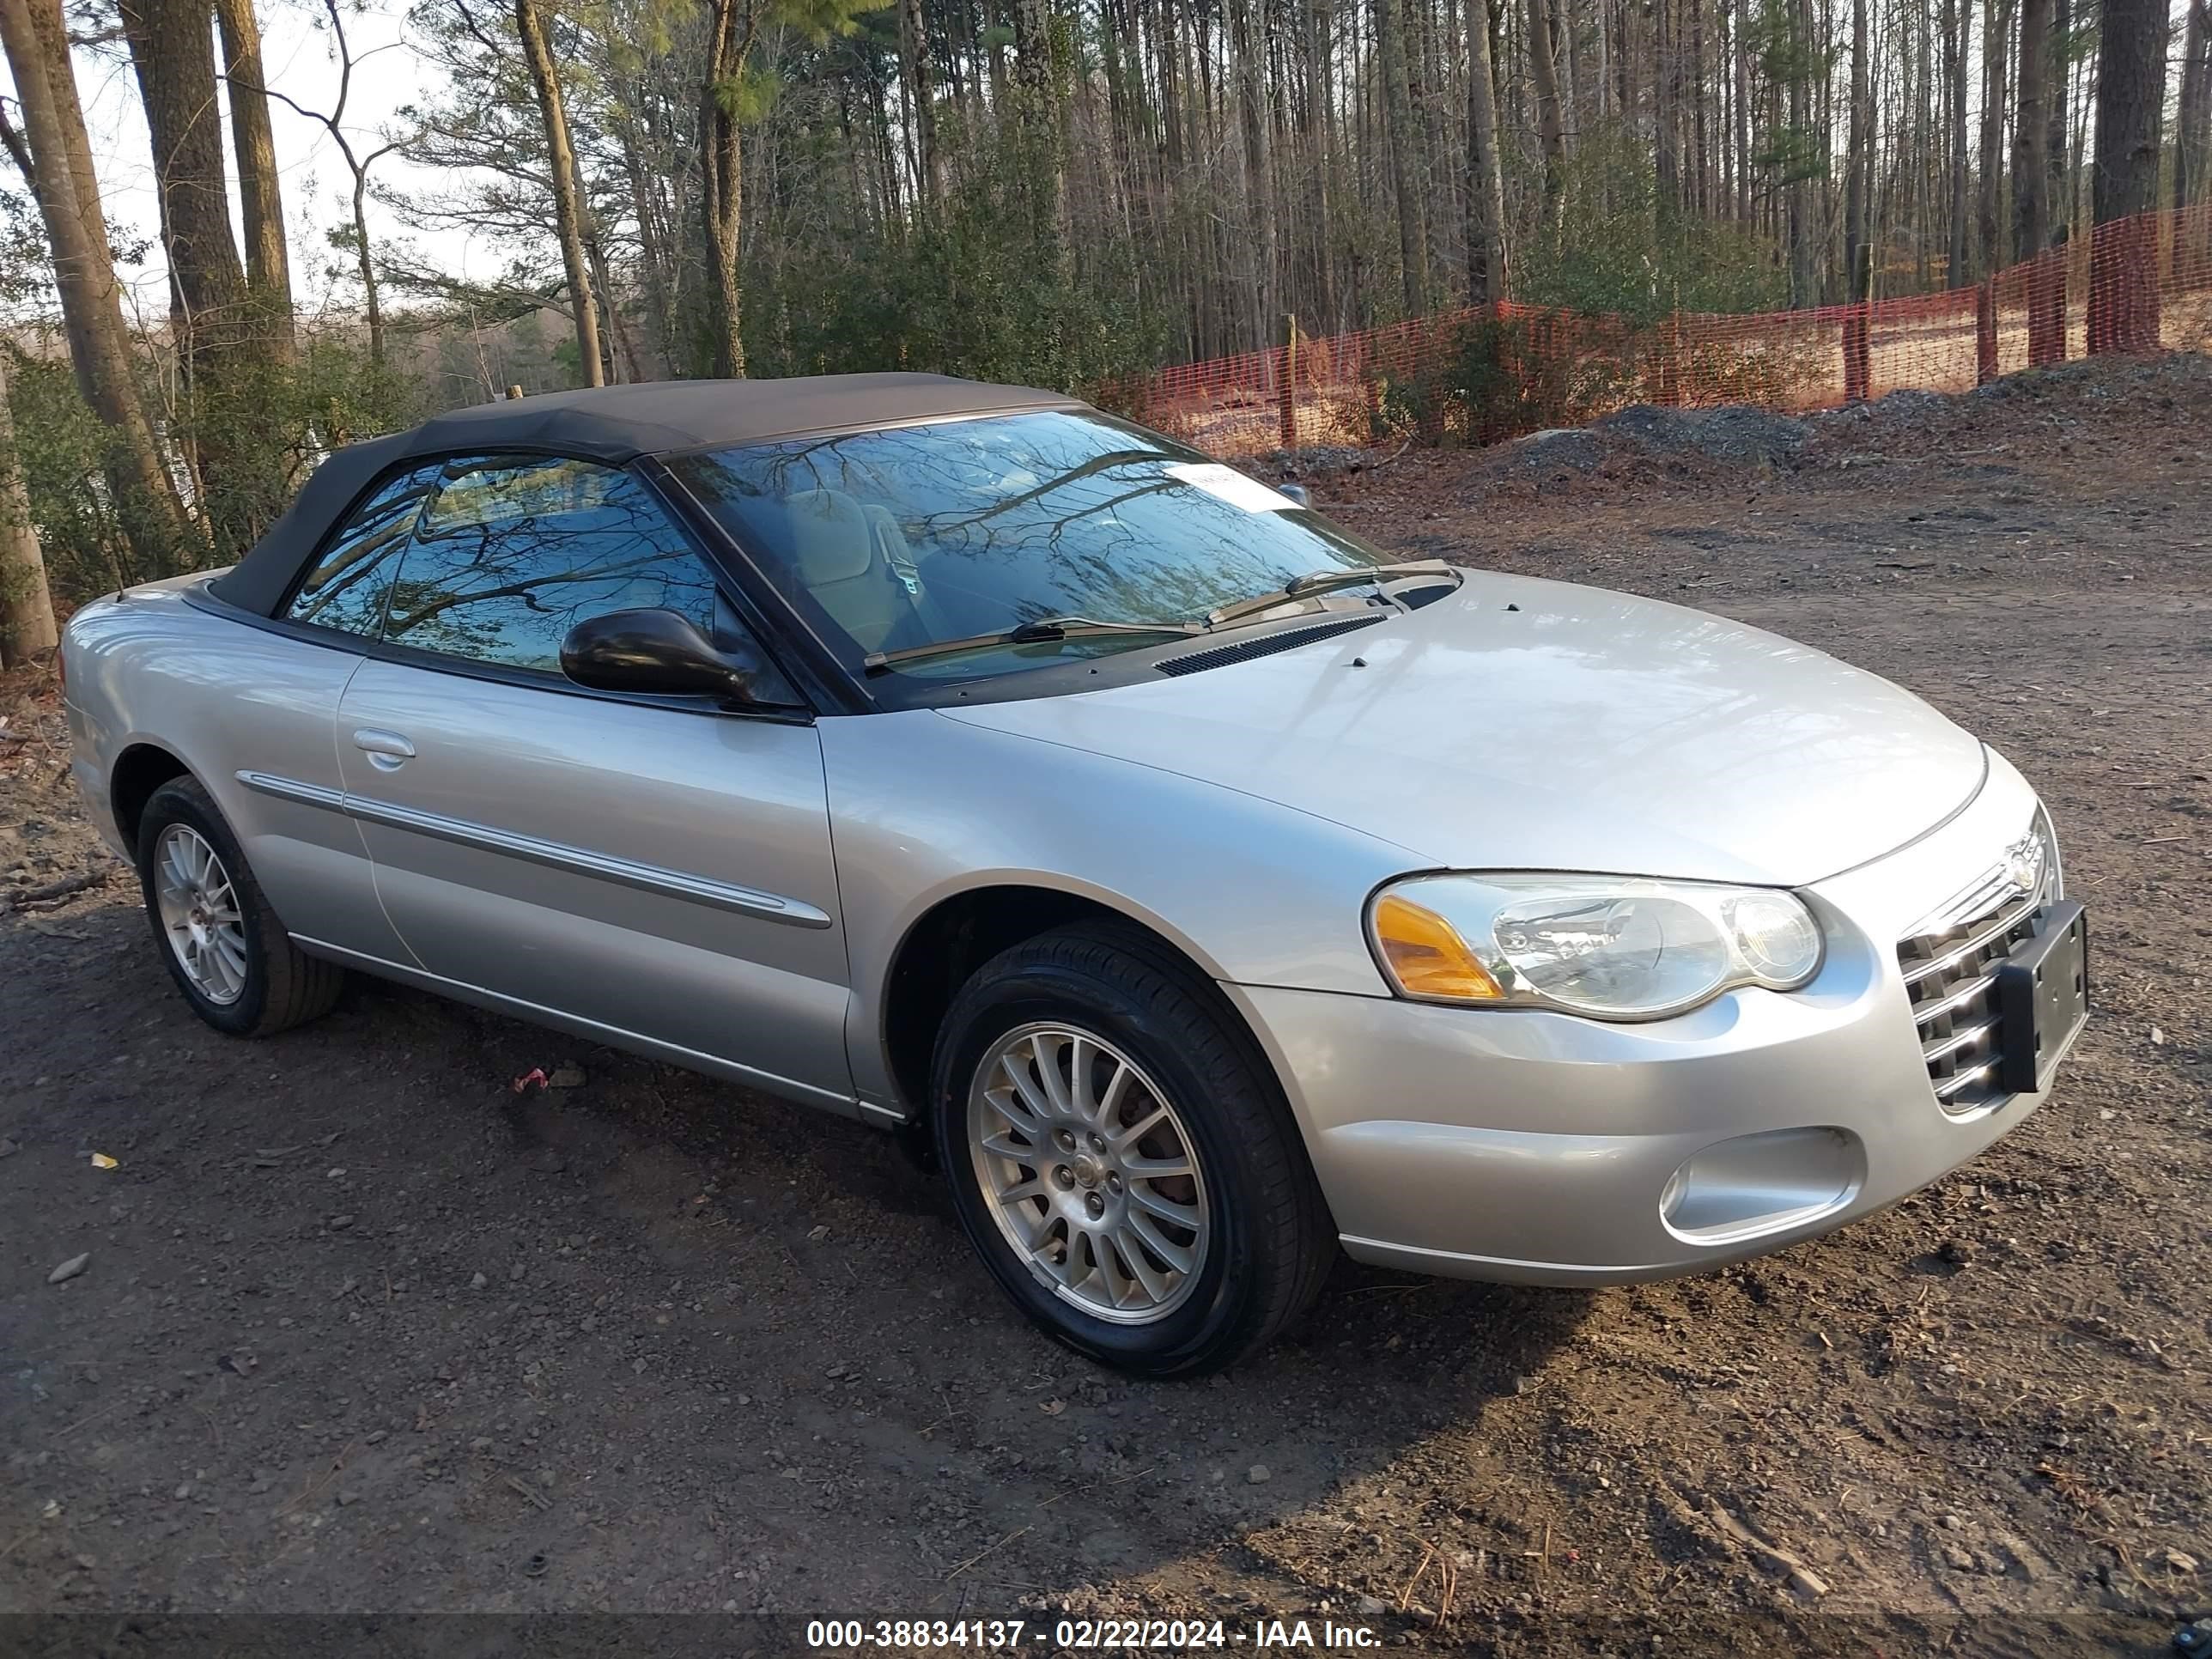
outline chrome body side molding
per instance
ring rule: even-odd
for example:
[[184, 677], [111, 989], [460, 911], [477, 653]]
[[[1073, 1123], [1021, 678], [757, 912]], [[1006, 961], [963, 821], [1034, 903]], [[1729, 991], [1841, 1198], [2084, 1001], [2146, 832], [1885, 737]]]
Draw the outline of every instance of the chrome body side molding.
[[599, 854], [464, 820], [450, 818], [257, 771], [241, 770], [234, 775], [246, 787], [275, 798], [325, 808], [359, 820], [378, 823], [660, 895], [806, 929], [828, 929], [833, 919], [822, 910], [795, 899]]

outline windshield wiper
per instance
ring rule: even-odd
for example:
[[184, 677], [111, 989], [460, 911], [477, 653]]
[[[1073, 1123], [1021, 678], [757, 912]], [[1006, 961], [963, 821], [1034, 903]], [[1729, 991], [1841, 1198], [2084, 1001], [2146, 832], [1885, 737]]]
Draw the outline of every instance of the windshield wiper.
[[1133, 623], [1103, 622], [1074, 616], [1056, 616], [1024, 622], [1007, 630], [870, 653], [863, 658], [863, 669], [872, 672], [904, 661], [997, 646], [1045, 642], [1076, 637], [1131, 635], [1160, 636], [1196, 635], [1206, 631], [1202, 624], [1177, 623]]
[[1201, 622], [1142, 623], [1104, 622], [1076, 616], [1054, 616], [1024, 622], [1006, 630], [868, 653], [862, 659], [863, 671], [875, 673], [902, 662], [994, 647], [1053, 641], [1069, 638], [1134, 635], [1159, 637], [1202, 635], [1220, 625], [1334, 589], [1424, 575], [1460, 577], [1462, 568], [1441, 559], [1389, 562], [1361, 567], [1332, 567], [1301, 574], [1274, 592], [1238, 601], [1210, 611]]
[[1362, 567], [1331, 567], [1298, 575], [1276, 592], [1237, 601], [1208, 612], [1205, 620], [1209, 628], [1265, 611], [1288, 603], [1340, 588], [1417, 575], [1461, 576], [1461, 568], [1439, 558], [1397, 562]]

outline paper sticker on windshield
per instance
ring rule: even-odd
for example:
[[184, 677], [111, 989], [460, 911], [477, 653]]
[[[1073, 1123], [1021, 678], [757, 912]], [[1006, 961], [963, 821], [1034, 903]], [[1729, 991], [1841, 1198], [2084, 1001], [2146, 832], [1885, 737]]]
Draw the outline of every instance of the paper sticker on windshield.
[[1208, 463], [1175, 463], [1164, 469], [1170, 477], [1196, 488], [1211, 495], [1249, 512], [1276, 512], [1295, 509], [1297, 503], [1269, 487], [1224, 465]]

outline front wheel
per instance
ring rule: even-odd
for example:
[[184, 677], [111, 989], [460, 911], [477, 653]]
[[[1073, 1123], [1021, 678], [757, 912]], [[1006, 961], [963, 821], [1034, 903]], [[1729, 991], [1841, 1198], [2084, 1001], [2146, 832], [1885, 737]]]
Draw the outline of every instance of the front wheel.
[[1056, 930], [1010, 949], [979, 969], [955, 1000], [939, 1036], [932, 1099], [938, 1147], [963, 1229], [1007, 1295], [1048, 1334], [1097, 1360], [1139, 1375], [1164, 1377], [1223, 1370], [1261, 1347], [1311, 1302], [1334, 1254], [1328, 1212], [1287, 1109], [1249, 1039], [1203, 979], [1137, 929], [1102, 924]]

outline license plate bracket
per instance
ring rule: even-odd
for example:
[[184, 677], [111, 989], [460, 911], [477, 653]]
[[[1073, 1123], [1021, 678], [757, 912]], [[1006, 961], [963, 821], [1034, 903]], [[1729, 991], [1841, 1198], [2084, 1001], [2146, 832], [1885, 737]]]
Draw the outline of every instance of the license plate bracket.
[[2075, 901], [2059, 901], [2045, 907], [2033, 918], [2033, 936], [2020, 942], [1996, 970], [1996, 1004], [2001, 1021], [1998, 1085], [2010, 1093], [2042, 1091], [2082, 1029], [2089, 1007], [2088, 945], [2085, 909]]

